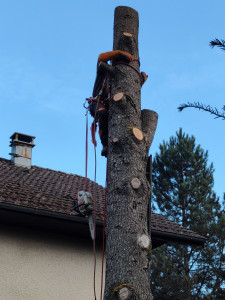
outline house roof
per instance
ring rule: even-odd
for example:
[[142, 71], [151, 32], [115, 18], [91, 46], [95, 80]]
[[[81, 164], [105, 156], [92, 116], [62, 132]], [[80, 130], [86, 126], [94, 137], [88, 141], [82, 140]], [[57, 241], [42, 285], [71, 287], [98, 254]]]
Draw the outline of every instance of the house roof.
[[[31, 211], [33, 210], [37, 214], [43, 215], [47, 213], [55, 214], [55, 216], [60, 216], [68, 219], [74, 216], [74, 220], [80, 220], [74, 209], [74, 198], [78, 191], [84, 189], [84, 177], [76, 175], [39, 167], [33, 166], [29, 169], [12, 164], [10, 160], [0, 158], [0, 208], [10, 207], [15, 210], [19, 208], [23, 208]], [[166, 241], [173, 241], [199, 245], [203, 245], [206, 240], [200, 235], [175, 223], [156, 213], [152, 213], [151, 222], [151, 232], [153, 239], [158, 240], [158, 245]], [[88, 179], [87, 188], [93, 195], [96, 193], [96, 218], [99, 222], [103, 220], [105, 191], [103, 187]]]

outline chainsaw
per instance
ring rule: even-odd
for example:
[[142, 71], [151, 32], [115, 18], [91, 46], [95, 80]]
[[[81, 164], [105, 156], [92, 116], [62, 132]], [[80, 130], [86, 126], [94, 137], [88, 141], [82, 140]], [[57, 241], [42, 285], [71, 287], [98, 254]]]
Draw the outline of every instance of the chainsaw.
[[75, 197], [74, 206], [75, 204], [75, 211], [81, 215], [84, 216], [88, 216], [88, 220], [91, 237], [93, 240], [95, 236], [95, 228], [93, 220], [92, 211], [93, 213], [93, 201], [91, 193], [83, 191], [79, 191]]

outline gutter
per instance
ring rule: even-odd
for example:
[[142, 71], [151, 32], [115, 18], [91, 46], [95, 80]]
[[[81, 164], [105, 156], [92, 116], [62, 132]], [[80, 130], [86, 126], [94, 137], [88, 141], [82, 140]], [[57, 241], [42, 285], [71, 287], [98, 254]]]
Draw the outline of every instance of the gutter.
[[[55, 212], [27, 207], [10, 204], [2, 203], [0, 201], [0, 223], [6, 224], [12, 226], [18, 226], [26, 228], [32, 228], [36, 230], [41, 230], [53, 232], [71, 236], [79, 236], [85, 238], [89, 238], [90, 234], [88, 222], [88, 218], [84, 217], [71, 215]], [[102, 222], [96, 219], [96, 240], [102, 240]]]
[[[38, 209], [10, 204], [0, 202], [0, 210], [12, 212], [40, 217], [47, 219], [55, 220], [55, 221], [59, 220], [65, 223], [73, 222], [77, 224], [79, 228], [86, 232], [89, 236], [88, 218], [60, 213], [56, 212]], [[151, 236], [154, 240], [165, 243], [171, 242], [171, 243], [175, 242], [176, 244], [179, 240], [179, 244], [180, 243], [198, 246], [204, 246], [204, 243], [208, 240], [205, 238], [200, 238], [182, 235], [177, 234], [173, 233], [164, 232], [152, 229], [151, 232]], [[99, 228], [98, 231], [102, 231], [103, 221], [96, 220], [96, 226]], [[12, 219], [7, 223], [13, 223]]]
[[[51, 211], [36, 209], [28, 207], [22, 206], [13, 205], [13, 204], [0, 203], [0, 209], [1, 209], [18, 212], [22, 213], [35, 215], [39, 216], [50, 217], [55, 219], [59, 219], [68, 221], [72, 221], [78, 223], [88, 224], [88, 218], [60, 213]], [[96, 224], [97, 226], [101, 226], [102, 225], [102, 221], [96, 220]]]
[[203, 238], [192, 237], [190, 236], [180, 235], [173, 233], [164, 232], [158, 231], [153, 229], [152, 231], [151, 229], [151, 236], [157, 239], [158, 238], [162, 240], [164, 240], [168, 242], [175, 242], [179, 241], [180, 243], [196, 245], [197, 246], [204, 246], [204, 244], [207, 240], [207, 238], [201, 237]]

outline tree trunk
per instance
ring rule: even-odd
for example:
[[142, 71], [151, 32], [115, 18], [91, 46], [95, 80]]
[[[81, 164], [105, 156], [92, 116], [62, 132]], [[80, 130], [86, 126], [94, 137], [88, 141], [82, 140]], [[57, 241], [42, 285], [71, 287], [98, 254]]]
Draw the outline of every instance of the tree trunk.
[[[106, 211], [106, 272], [104, 300], [121, 299], [125, 300], [130, 299], [143, 300], [152, 299], [150, 287], [150, 277], [149, 273], [151, 253], [151, 240], [148, 232], [147, 221], [147, 211], [150, 187], [146, 177], [146, 168], [149, 149], [155, 132], [158, 116], [154, 111], [146, 110], [141, 111], [140, 94], [142, 82], [138, 61], [131, 61], [130, 64], [118, 63], [111, 68], [111, 101], [109, 110], [108, 133], [108, 183]], [[117, 7], [115, 11], [114, 28], [114, 39], [113, 50], [120, 50], [131, 53], [134, 58], [138, 58], [138, 13], [130, 7]]]

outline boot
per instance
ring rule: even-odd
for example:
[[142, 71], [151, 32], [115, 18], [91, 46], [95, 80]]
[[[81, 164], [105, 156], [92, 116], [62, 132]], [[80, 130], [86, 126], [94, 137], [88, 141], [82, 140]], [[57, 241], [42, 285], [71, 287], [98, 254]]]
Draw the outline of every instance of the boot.
[[107, 146], [103, 147], [103, 148], [101, 152], [101, 156], [103, 156], [107, 157], [108, 149], [108, 147]]

